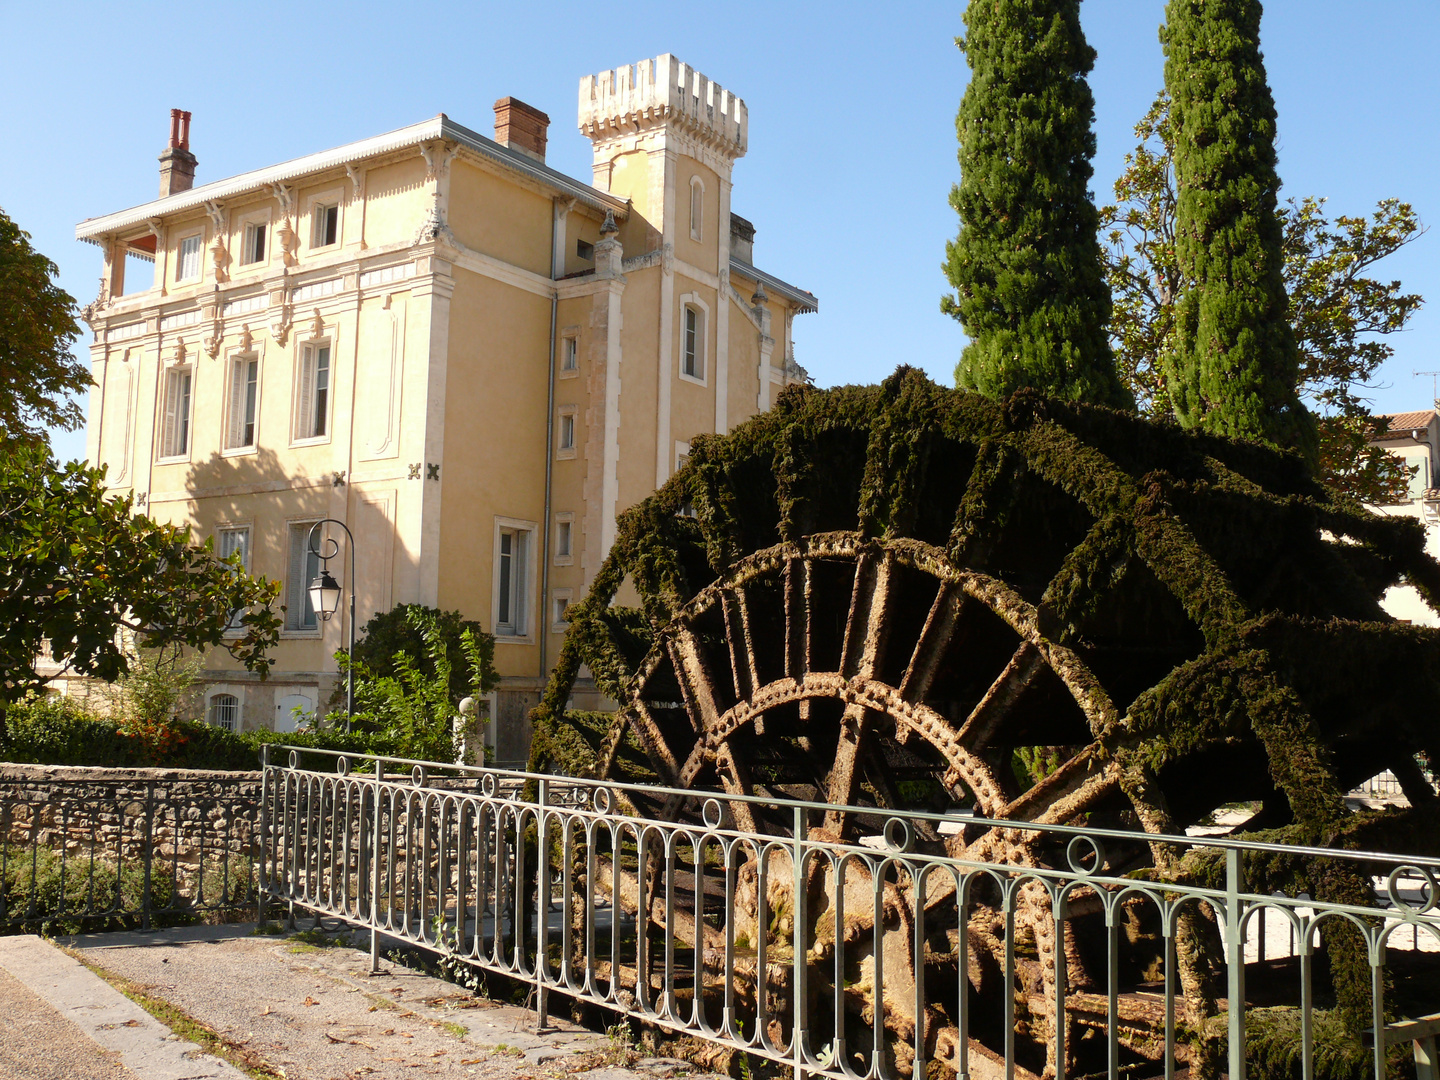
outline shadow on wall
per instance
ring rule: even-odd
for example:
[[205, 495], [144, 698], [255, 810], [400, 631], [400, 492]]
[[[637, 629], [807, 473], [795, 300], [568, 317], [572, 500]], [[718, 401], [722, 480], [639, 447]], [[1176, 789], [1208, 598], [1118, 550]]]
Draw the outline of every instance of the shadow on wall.
[[[281, 582], [279, 604], [287, 607], [286, 626], [293, 629], [314, 564], [302, 558], [310, 523], [329, 517], [347, 522], [355, 540], [353, 564], [344, 549], [329, 568], [345, 591], [340, 616], [324, 634], [324, 653], [305, 660], [281, 655], [265, 689], [257, 687], [245, 694], [243, 726], [294, 730], [296, 705], [310, 712], [328, 700], [338, 677], [330, 652], [348, 642], [348, 592], [355, 589], [357, 632], [374, 615], [418, 598], [418, 552], [410, 550], [394, 526], [403, 480], [386, 480], [350, 486], [341, 474], [304, 475], [282, 461], [274, 450], [262, 446], [250, 453], [224, 455], [217, 452], [189, 466], [184, 486], [193, 496], [183, 517], [192, 523], [192, 539], [198, 543], [212, 537], [220, 555], [239, 532], [248, 546], [246, 560], [251, 573]], [[343, 533], [334, 529], [334, 537], [343, 545]], [[318, 664], [322, 671], [301, 670]]]

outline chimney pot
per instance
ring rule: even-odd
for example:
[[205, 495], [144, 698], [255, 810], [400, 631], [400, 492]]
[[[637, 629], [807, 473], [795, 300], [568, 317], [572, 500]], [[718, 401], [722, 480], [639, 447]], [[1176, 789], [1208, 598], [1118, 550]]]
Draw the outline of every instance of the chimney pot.
[[163, 198], [192, 188], [197, 160], [189, 149], [189, 129], [191, 112], [172, 108], [169, 144], [160, 157], [160, 173], [159, 196]]
[[505, 97], [494, 102], [496, 142], [543, 163], [545, 158], [549, 120], [548, 115], [514, 97]]

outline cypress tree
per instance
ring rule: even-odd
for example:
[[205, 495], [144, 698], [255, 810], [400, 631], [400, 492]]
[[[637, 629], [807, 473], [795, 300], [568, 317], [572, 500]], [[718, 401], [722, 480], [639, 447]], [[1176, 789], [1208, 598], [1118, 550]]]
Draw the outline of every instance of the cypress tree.
[[1228, 436], [1256, 438], [1300, 450], [1313, 461], [1317, 442], [1315, 422], [1298, 398], [1299, 354], [1291, 325], [1283, 279], [1282, 227], [1276, 210], [1279, 185], [1275, 149], [1276, 113], [1259, 46], [1260, 0], [1170, 0], [1161, 39], [1166, 54], [1165, 81], [1170, 96], [1177, 192], [1176, 255], [1183, 291], [1177, 303], [1175, 342], [1165, 367], [1175, 413], [1182, 425]]
[[956, 40], [973, 70], [957, 116], [961, 181], [951, 190], [950, 203], [960, 216], [960, 235], [946, 246], [945, 271], [955, 293], [942, 299], [942, 310], [958, 319], [970, 337], [956, 370], [957, 384], [997, 398], [1027, 385], [1067, 399], [1126, 407], [1133, 405], [1117, 374], [1106, 331], [1112, 307], [1098, 240], [1098, 213], [1088, 190], [1095, 147], [1093, 97], [1085, 78], [1095, 59], [1079, 25], [1079, 0], [970, 0], [964, 15], [967, 36]]

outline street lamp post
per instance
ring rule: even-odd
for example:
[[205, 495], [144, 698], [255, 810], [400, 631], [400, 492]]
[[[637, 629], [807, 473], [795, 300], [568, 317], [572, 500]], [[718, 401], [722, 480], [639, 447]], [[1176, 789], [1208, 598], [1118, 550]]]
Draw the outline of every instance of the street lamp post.
[[337, 525], [346, 533], [350, 567], [349, 620], [348, 654], [350, 662], [347, 668], [346, 733], [350, 732], [354, 709], [354, 662], [353, 653], [356, 632], [355, 607], [354, 538], [348, 527], [341, 521], [327, 518], [316, 522], [310, 531], [307, 544], [309, 551], [321, 560], [320, 574], [312, 581], [307, 591], [313, 609], [321, 620], [327, 622], [338, 609], [343, 588], [328, 572], [328, 561], [340, 553], [338, 542], [327, 535], [320, 539], [325, 548], [324, 554], [316, 545], [317, 533], [322, 526]]

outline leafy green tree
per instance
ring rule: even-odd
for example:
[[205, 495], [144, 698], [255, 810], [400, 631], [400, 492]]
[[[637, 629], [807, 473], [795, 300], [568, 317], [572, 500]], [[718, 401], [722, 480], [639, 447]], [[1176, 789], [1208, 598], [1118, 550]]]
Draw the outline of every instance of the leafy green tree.
[[[1323, 199], [1308, 197], [1276, 207], [1283, 234], [1283, 277], [1300, 364], [1299, 395], [1315, 413], [1318, 427], [1320, 476], [1326, 483], [1364, 502], [1385, 503], [1404, 495], [1410, 473], [1401, 460], [1371, 443], [1385, 422], [1371, 414], [1363, 393], [1394, 348], [1380, 338], [1404, 329], [1423, 297], [1405, 292], [1399, 280], [1384, 281], [1368, 276], [1373, 266], [1425, 232], [1411, 205], [1394, 199], [1382, 200], [1370, 216], [1326, 217]], [[1168, 96], [1162, 92], [1134, 130], [1140, 141], [1114, 185], [1117, 204], [1101, 209], [1109, 281], [1114, 298], [1112, 342], [1119, 369], [1142, 413], [1158, 417], [1172, 411], [1163, 358], [1174, 349], [1176, 300], [1185, 290], [1175, 249], [1176, 203]]]
[[51, 280], [58, 271], [52, 262], [31, 247], [30, 238], [0, 209], [0, 442], [22, 439], [42, 440], [48, 427], [72, 430], [84, 424], [84, 411], [73, 397], [92, 384], [87, 366], [72, 356], [71, 349], [80, 332], [73, 299]]
[[[434, 678], [438, 672], [421, 627], [426, 621], [416, 622], [416, 612], [434, 622], [449, 663], [449, 694], [456, 703], [473, 692], [471, 675], [463, 641], [466, 630], [471, 633], [482, 655], [482, 669], [488, 679], [493, 671], [494, 637], [485, 633], [479, 621], [464, 619], [458, 611], [445, 611], [416, 604], [401, 603], [387, 612], [376, 614], [364, 626], [354, 648], [354, 656], [373, 677], [395, 677], [398, 673], [398, 659], [401, 654], [407, 657], [421, 675], [427, 678]], [[336, 700], [343, 701], [343, 687]]]
[[1316, 424], [1297, 394], [1300, 360], [1290, 322], [1284, 285], [1283, 229], [1276, 209], [1279, 186], [1275, 149], [1276, 113], [1259, 46], [1260, 0], [1170, 0], [1160, 37], [1166, 54], [1165, 82], [1171, 101], [1169, 122], [1177, 193], [1175, 251], [1183, 289], [1176, 304], [1173, 342], [1164, 362], [1174, 412], [1182, 425], [1226, 436], [1256, 438], [1300, 450], [1313, 462], [1317, 460]]
[[[391, 745], [398, 756], [437, 761], [455, 761], [457, 751], [452, 724], [463, 696], [481, 697], [499, 681], [492, 663], [494, 639], [460, 620], [457, 613], [443, 613], [418, 605], [400, 605], [410, 637], [381, 665], [384, 675], [361, 659], [357, 646], [354, 729], [379, 733]], [[343, 652], [336, 656], [343, 675], [352, 661]], [[343, 723], [343, 714], [331, 712], [331, 723]], [[458, 663], [452, 662], [451, 651], [458, 653]], [[395, 637], [401, 637], [397, 628], [390, 628]], [[419, 641], [418, 657], [413, 642]]]
[[217, 559], [208, 540], [202, 547], [188, 543], [188, 530], [132, 514], [132, 499], [108, 497], [103, 471], [74, 462], [59, 467], [42, 444], [25, 442], [0, 447], [0, 628], [0, 705], [41, 689], [50, 679], [36, 668], [45, 641], [55, 662], [77, 673], [114, 681], [130, 669], [127, 634], [142, 648], [223, 646], [249, 669], [265, 674], [270, 664], [267, 653], [277, 640], [280, 620], [271, 607], [280, 586], [244, 573], [238, 562]]
[[941, 309], [959, 320], [970, 338], [956, 370], [957, 385], [997, 397], [1027, 386], [1070, 399], [1127, 407], [1130, 399], [1117, 376], [1106, 333], [1111, 304], [1097, 237], [1098, 214], [1088, 191], [1095, 147], [1093, 97], [1085, 78], [1095, 60], [1080, 27], [1079, 0], [988, 0], [967, 5], [964, 16], [967, 34], [955, 42], [965, 52], [973, 73], [957, 115], [961, 178], [949, 198], [961, 221], [958, 237], [946, 245], [945, 273], [955, 292], [942, 298]]

